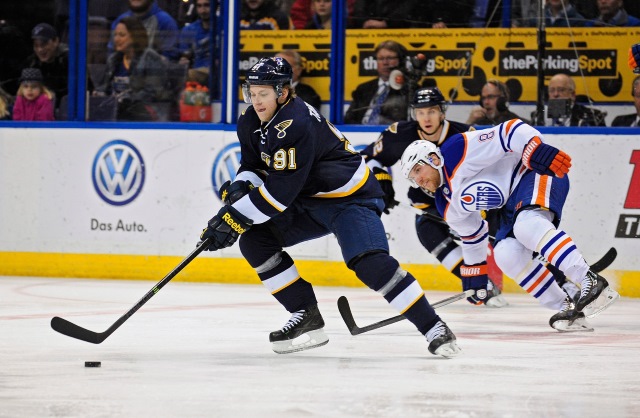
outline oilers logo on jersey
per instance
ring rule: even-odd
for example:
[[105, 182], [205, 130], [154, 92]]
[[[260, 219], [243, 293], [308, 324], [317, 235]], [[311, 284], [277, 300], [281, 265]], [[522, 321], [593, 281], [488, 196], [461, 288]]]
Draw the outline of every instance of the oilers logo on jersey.
[[469, 212], [473, 212], [495, 208], [503, 206], [505, 202], [505, 198], [499, 188], [495, 185], [486, 181], [481, 181], [471, 184], [462, 191], [460, 199], [462, 208]]

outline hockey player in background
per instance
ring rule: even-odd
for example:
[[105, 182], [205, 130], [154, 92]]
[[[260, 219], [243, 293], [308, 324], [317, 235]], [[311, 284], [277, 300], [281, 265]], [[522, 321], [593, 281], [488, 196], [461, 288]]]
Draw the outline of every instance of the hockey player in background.
[[262, 59], [247, 72], [243, 90], [245, 101], [252, 104], [239, 116], [237, 132], [241, 147], [241, 163], [234, 181], [223, 184], [219, 192], [225, 205], [208, 223], [200, 237], [212, 251], [232, 246], [239, 237], [240, 250], [267, 289], [292, 316], [282, 329], [272, 332], [269, 337], [274, 352], [283, 354], [322, 346], [329, 341], [323, 330], [324, 324], [312, 286], [300, 276], [291, 257], [283, 248], [333, 233], [337, 238], [345, 263], [361, 281], [381, 295], [425, 335], [430, 353], [452, 358], [460, 352], [454, 335], [429, 304], [419, 284], [411, 274], [403, 270], [389, 252], [385, 231], [380, 216], [384, 207], [381, 190], [369, 168], [343, 135], [311, 106], [295, 96], [291, 66], [280, 57]]
[[[385, 213], [397, 205], [392, 177], [384, 167], [390, 167], [399, 161], [404, 150], [415, 140], [426, 140], [440, 147], [452, 135], [476, 129], [468, 125], [446, 119], [446, 100], [438, 87], [423, 87], [415, 92], [410, 105], [411, 120], [397, 122], [389, 126], [374, 143], [367, 146], [361, 153], [378, 180], [385, 194]], [[416, 233], [422, 245], [448, 270], [461, 279], [460, 270], [462, 263], [462, 250], [453, 238], [447, 225], [437, 220], [440, 216], [436, 208], [433, 194], [425, 190], [410, 187], [408, 196], [413, 205], [426, 213], [416, 217]], [[502, 307], [508, 304], [496, 286], [490, 281], [487, 297], [484, 302], [488, 307]]]
[[[517, 118], [491, 128], [460, 134], [449, 139], [440, 149], [425, 141], [416, 141], [405, 150], [401, 162], [402, 174], [416, 185], [435, 194], [438, 210], [462, 239], [464, 264], [461, 270], [464, 288], [477, 290], [472, 300], [482, 301], [486, 296], [487, 279], [486, 266], [487, 224], [480, 215], [481, 210], [501, 208], [500, 225], [496, 234], [495, 259], [499, 267], [529, 293], [535, 295], [544, 306], [560, 311], [550, 318], [550, 325], [560, 331], [575, 331], [592, 330], [584, 318], [595, 316], [612, 304], [619, 296], [600, 275], [591, 271], [571, 238], [559, 227], [563, 206], [569, 190], [568, 172], [572, 161], [566, 153], [542, 142], [542, 134]], [[580, 294], [575, 304], [557, 284], [552, 274], [544, 265], [532, 260], [532, 252], [538, 252], [580, 287]]]

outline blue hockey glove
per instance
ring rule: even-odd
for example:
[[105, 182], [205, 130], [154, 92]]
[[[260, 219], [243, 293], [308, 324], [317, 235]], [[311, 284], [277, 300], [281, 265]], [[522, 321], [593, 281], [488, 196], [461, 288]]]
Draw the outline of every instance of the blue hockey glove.
[[238, 211], [232, 206], [225, 206], [208, 222], [208, 226], [203, 231], [200, 237], [201, 242], [208, 238], [211, 238], [209, 245], [203, 250], [210, 251], [214, 251], [231, 246], [235, 243], [240, 235], [248, 230], [253, 225], [253, 221], [247, 218]]
[[640, 74], [640, 43], [634, 45], [633, 44], [629, 50], [628, 59], [629, 66], [635, 74]]
[[248, 181], [236, 181], [232, 183], [228, 180], [224, 183], [223, 183], [219, 190], [218, 195], [223, 202], [227, 205], [231, 205], [250, 192], [254, 187], [252, 183]]
[[471, 289], [475, 290], [475, 294], [466, 299], [471, 303], [477, 305], [483, 304], [487, 299], [488, 272], [487, 261], [481, 263], [472, 265], [462, 265], [460, 269], [462, 278], [463, 290], [465, 291]]
[[564, 152], [554, 147], [544, 143], [537, 137], [533, 137], [526, 146], [523, 152], [522, 161], [525, 166], [539, 174], [561, 177], [568, 173], [571, 166], [571, 158]]
[[383, 199], [385, 204], [384, 214], [389, 214], [391, 209], [399, 204], [395, 199], [395, 192], [393, 187], [392, 178], [390, 174], [386, 171], [378, 167], [374, 167], [373, 172], [381, 187], [384, 193]]

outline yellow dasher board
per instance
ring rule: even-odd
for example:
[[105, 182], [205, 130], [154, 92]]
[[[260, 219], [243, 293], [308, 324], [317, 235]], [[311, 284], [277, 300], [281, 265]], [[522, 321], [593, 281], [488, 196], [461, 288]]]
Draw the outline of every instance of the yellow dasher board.
[[[357, 85], [376, 77], [376, 62], [373, 52], [377, 44], [388, 39], [395, 40], [405, 46], [410, 57], [422, 52], [426, 59], [425, 74], [422, 79], [438, 86], [448, 98], [456, 94], [456, 101], [477, 101], [483, 84], [490, 79], [497, 79], [506, 83], [511, 93], [511, 101], [536, 101], [538, 41], [536, 29], [441, 29], [347, 30], [345, 44], [345, 83], [344, 100], [350, 101], [352, 92]], [[546, 49], [543, 62], [545, 80], [558, 73], [567, 73], [575, 79], [577, 95], [587, 95], [597, 102], [630, 102], [632, 82], [635, 76], [627, 66], [627, 54], [630, 46], [640, 41], [640, 28], [579, 28], [571, 29], [547, 28], [546, 33]], [[305, 68], [304, 82], [314, 87], [324, 101], [329, 100], [329, 88], [330, 30], [294, 31], [244, 31], [241, 35], [241, 74], [261, 57], [275, 54], [282, 49], [295, 49], [302, 55]]]

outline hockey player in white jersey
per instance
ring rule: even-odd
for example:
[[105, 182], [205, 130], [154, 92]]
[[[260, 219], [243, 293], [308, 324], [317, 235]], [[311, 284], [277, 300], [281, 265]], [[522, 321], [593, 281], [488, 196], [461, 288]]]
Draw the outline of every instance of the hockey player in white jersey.
[[[494, 250], [496, 262], [503, 272], [513, 279], [525, 290], [536, 297], [545, 307], [560, 311], [550, 318], [550, 325], [560, 331], [575, 331], [592, 330], [584, 318], [596, 316], [614, 302], [620, 296], [603, 277], [591, 271], [571, 237], [559, 227], [564, 203], [569, 190], [568, 172], [572, 161], [566, 153], [543, 142], [540, 132], [517, 118], [491, 128], [463, 133], [450, 138], [440, 149], [428, 141], [415, 141], [404, 152], [401, 160], [402, 174], [415, 185], [435, 194], [438, 209], [447, 222], [462, 238], [464, 263], [463, 269], [463, 289], [476, 289], [476, 294], [471, 301], [482, 302], [487, 284], [486, 252], [488, 236], [487, 224], [480, 215], [481, 210], [501, 208], [501, 219]], [[533, 251], [539, 253], [581, 288], [579, 298], [575, 304], [557, 284], [547, 268], [532, 258]]]

